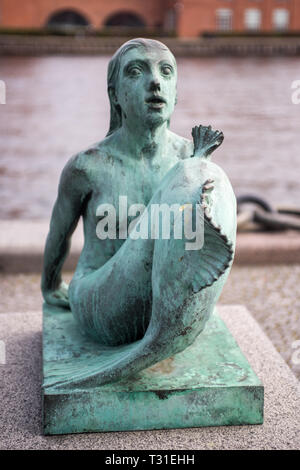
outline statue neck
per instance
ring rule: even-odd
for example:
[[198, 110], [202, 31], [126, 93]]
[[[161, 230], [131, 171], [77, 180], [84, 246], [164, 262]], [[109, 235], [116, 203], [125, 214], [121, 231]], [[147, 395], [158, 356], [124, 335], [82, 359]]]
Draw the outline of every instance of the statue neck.
[[162, 124], [151, 129], [142, 125], [141, 123], [132, 127], [126, 123], [126, 124], [121, 127], [118, 132], [118, 137], [119, 143], [122, 147], [122, 151], [133, 158], [138, 159], [146, 158], [151, 159], [161, 155], [163, 151], [165, 151], [168, 135], [167, 131], [168, 127], [167, 121]]

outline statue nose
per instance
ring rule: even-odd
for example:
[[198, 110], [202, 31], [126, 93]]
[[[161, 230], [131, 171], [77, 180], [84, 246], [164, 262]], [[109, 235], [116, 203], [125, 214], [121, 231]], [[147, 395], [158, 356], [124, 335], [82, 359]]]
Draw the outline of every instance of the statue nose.
[[151, 79], [150, 86], [150, 91], [160, 91], [161, 88], [160, 83], [158, 79], [153, 79], [152, 81]]

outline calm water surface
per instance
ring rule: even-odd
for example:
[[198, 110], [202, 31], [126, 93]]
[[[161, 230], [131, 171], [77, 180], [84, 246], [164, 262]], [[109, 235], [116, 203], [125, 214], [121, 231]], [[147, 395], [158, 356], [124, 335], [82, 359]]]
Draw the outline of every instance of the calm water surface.
[[[189, 139], [192, 126], [199, 124], [210, 125], [223, 131], [225, 135], [224, 145], [214, 154], [214, 161], [222, 166], [229, 176], [237, 194], [254, 193], [264, 197], [274, 204], [290, 204], [300, 206], [300, 105], [293, 105], [291, 99], [291, 82], [300, 78], [300, 59], [296, 58], [216, 58], [212, 59], [194, 58], [179, 58], [178, 63], [179, 74], [178, 91], [178, 104], [171, 123], [171, 130]], [[102, 139], [108, 130], [109, 105], [106, 93], [106, 73], [109, 57], [71, 57], [15, 58], [0, 58], [0, 79], [5, 80], [7, 88], [7, 105], [0, 105], [0, 218], [48, 218], [55, 199], [60, 172], [67, 160], [75, 153]]]

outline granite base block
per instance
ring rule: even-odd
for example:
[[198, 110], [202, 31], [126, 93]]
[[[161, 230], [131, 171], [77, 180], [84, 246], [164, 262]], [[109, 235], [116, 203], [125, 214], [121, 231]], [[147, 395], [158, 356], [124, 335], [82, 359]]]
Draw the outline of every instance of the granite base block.
[[[53, 387], [47, 387], [43, 392], [44, 431], [45, 435], [91, 432], [143, 430], [232, 425], [259, 424], [263, 423], [264, 387], [254, 372], [225, 324], [215, 312], [207, 323], [205, 329], [193, 344], [184, 351], [149, 368], [129, 379], [106, 385], [87, 389], [79, 388], [72, 390], [58, 391]], [[71, 313], [45, 305], [43, 315], [43, 360], [44, 384], [48, 381], [51, 370], [61, 364], [78, 367], [84, 367], [85, 359], [87, 364], [101, 353], [101, 349], [96, 343], [81, 335]]]

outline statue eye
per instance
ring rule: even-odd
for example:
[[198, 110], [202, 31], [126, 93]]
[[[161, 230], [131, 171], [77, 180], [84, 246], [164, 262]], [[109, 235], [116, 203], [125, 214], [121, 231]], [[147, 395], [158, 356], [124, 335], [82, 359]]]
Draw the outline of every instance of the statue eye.
[[129, 69], [129, 74], [132, 76], [137, 76], [141, 74], [141, 69], [137, 67], [133, 67]]
[[161, 70], [164, 75], [171, 75], [173, 71], [171, 66], [165, 65], [163, 66], [162, 66]]

